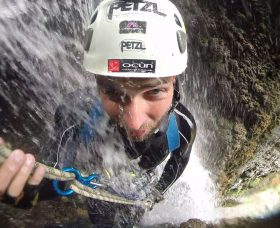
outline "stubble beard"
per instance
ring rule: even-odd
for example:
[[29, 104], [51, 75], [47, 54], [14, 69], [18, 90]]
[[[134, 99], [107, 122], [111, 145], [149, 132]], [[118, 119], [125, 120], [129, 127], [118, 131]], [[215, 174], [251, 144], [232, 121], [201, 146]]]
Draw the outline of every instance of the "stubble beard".
[[155, 123], [151, 122], [145, 123], [141, 126], [139, 130], [145, 130], [146, 134], [141, 137], [132, 136], [129, 130], [121, 120], [118, 120], [119, 126], [120, 127], [124, 130], [129, 140], [129, 141], [134, 142], [142, 142], [148, 139], [153, 135], [160, 125], [165, 115], [160, 119], [160, 120]]

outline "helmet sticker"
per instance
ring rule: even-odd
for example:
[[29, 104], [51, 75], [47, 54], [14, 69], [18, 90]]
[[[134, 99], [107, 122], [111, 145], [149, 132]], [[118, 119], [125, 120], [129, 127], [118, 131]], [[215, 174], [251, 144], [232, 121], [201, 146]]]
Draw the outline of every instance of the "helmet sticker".
[[147, 60], [129, 59], [109, 59], [108, 62], [108, 71], [111, 72], [123, 72], [150, 73], [155, 73], [156, 61], [154, 60]]
[[146, 27], [147, 23], [144, 21], [121, 21], [119, 25], [119, 32], [120, 34], [135, 33], [146, 33]]
[[127, 51], [141, 51], [146, 50], [145, 45], [145, 43], [143, 41], [139, 40], [123, 40], [120, 45], [121, 49], [122, 52]]
[[120, 60], [116, 59], [111, 59], [109, 60], [108, 61], [108, 71], [111, 72], [120, 72]]
[[113, 16], [118, 15], [116, 12], [116, 11], [129, 13], [135, 13], [136, 11], [140, 11], [153, 13], [157, 15], [164, 16], [162, 17], [168, 16], [164, 13], [159, 11], [157, 3], [147, 1], [139, 0], [138, 1], [132, 0], [127, 0], [125, 1], [120, 1], [114, 2], [109, 6], [108, 15], [108, 19], [112, 20]]

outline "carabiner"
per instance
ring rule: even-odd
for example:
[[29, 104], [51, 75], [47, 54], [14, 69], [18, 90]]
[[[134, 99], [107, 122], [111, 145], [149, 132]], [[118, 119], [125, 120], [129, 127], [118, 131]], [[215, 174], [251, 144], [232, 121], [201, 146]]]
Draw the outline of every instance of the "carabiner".
[[[82, 184], [88, 187], [95, 189], [97, 188], [98, 184], [95, 185], [93, 181], [97, 182], [100, 180], [100, 176], [98, 174], [94, 173], [86, 177], [83, 177], [80, 172], [80, 171], [72, 167], [66, 167], [62, 169], [62, 171], [67, 172], [74, 173], [75, 175], [76, 180], [80, 182]], [[54, 189], [59, 195], [64, 196], [68, 196], [73, 194], [74, 192], [72, 189], [62, 190], [59, 188], [58, 183], [60, 181], [56, 180], [53, 180], [52, 184], [53, 184]]]

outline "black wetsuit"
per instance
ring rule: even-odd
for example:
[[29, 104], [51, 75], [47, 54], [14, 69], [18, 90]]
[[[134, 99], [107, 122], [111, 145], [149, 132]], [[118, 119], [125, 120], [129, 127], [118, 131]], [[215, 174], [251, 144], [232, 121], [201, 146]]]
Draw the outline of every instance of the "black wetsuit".
[[[143, 142], [135, 143], [130, 142], [121, 128], [114, 125], [104, 112], [101, 103], [93, 90], [89, 89], [83, 89], [70, 94], [66, 97], [55, 113], [55, 135], [50, 147], [46, 147], [43, 152], [48, 153], [43, 160], [44, 163], [55, 166], [59, 168], [67, 166], [74, 166], [76, 159], [80, 160], [81, 168], [88, 171], [96, 166], [100, 167], [102, 163], [102, 144], [105, 145], [110, 142], [113, 153], [117, 157], [120, 150], [124, 150], [127, 157], [131, 160], [137, 161], [141, 170], [145, 170], [149, 173], [154, 171], [161, 164], [165, 164], [163, 171], [156, 186], [157, 190], [163, 193], [179, 178], [188, 163], [192, 146], [196, 133], [196, 127], [194, 119], [188, 110], [180, 103], [179, 103], [167, 114], [163, 118], [160, 125], [153, 135]], [[124, 206], [120, 210], [120, 205], [89, 199], [89, 214], [93, 224], [99, 224], [100, 227], [111, 227], [118, 211], [124, 211], [124, 215], [133, 214], [131, 207]], [[40, 191], [43, 198], [49, 195], [49, 191], [44, 186]], [[129, 219], [124, 219], [121, 226], [129, 226], [130, 222]], [[82, 165], [84, 156], [87, 164]], [[118, 146], [118, 142], [122, 142], [123, 147]], [[114, 143], [112, 136], [117, 138]], [[132, 215], [131, 220], [135, 219]]]

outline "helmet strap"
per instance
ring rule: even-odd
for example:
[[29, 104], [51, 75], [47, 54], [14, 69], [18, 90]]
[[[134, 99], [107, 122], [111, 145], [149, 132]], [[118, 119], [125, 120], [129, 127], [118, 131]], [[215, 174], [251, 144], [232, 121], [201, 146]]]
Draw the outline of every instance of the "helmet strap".
[[174, 84], [174, 91], [173, 98], [170, 110], [169, 109], [169, 113], [173, 112], [174, 110], [178, 104], [180, 100], [180, 94], [179, 81], [177, 77], [176, 80]]

